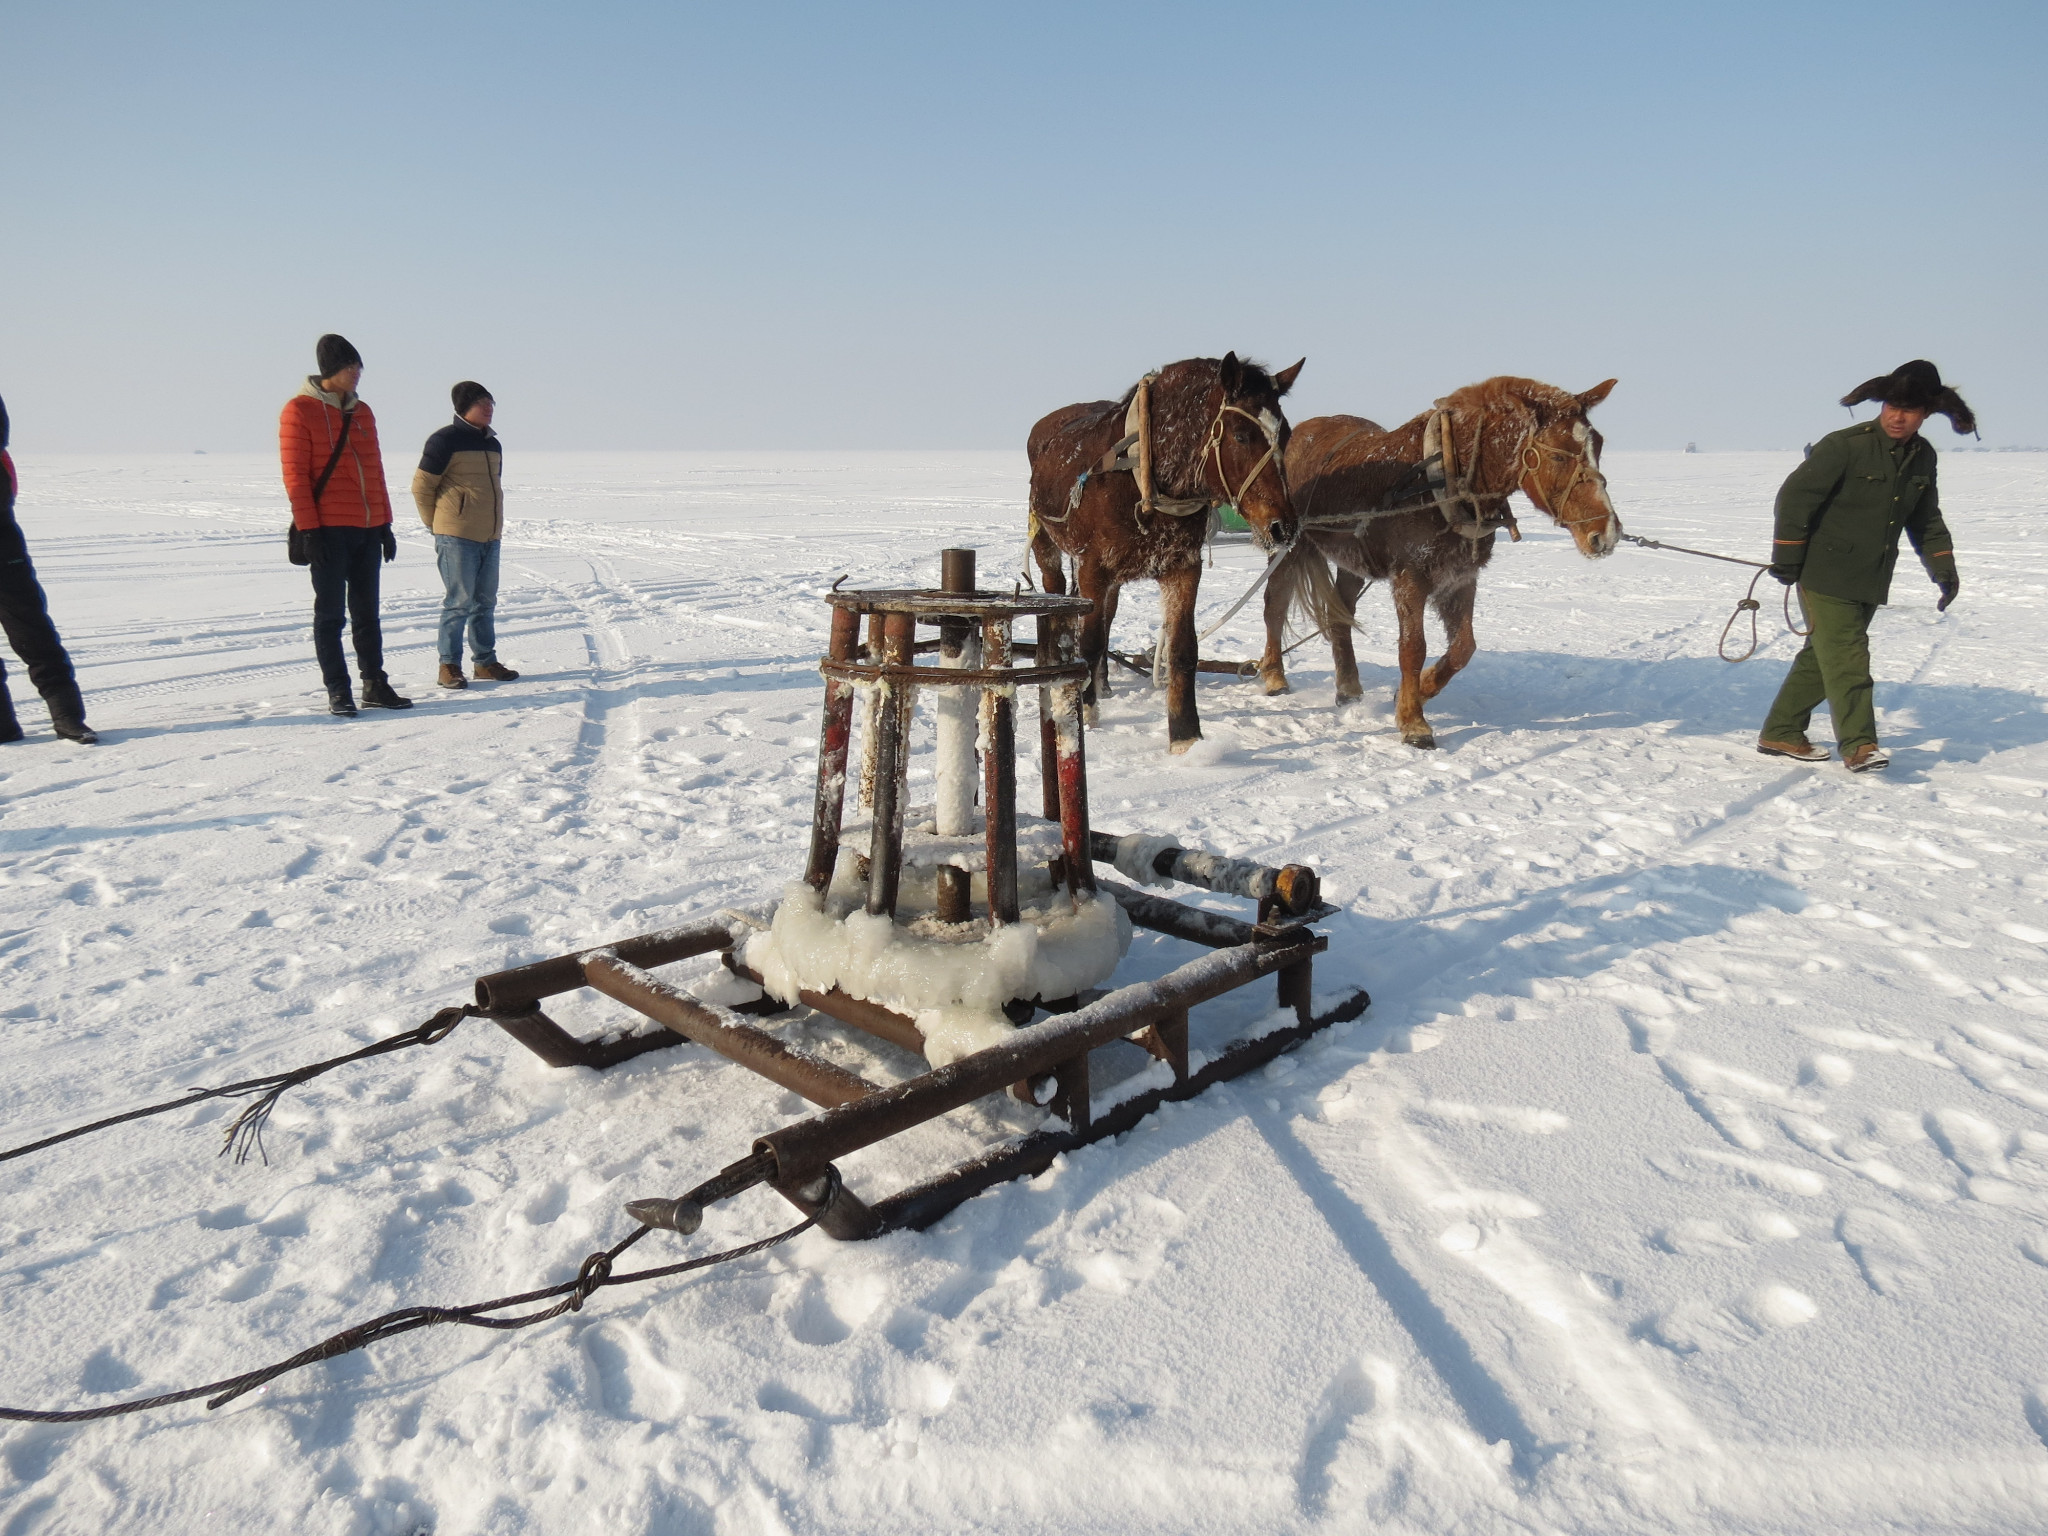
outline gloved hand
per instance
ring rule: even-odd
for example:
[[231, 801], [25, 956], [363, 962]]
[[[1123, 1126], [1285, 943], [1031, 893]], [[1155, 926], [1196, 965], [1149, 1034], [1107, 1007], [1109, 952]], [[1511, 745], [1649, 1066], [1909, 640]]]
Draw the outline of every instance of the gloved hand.
[[381, 539], [384, 561], [388, 563], [395, 560], [398, 550], [398, 544], [391, 524], [387, 523], [381, 527]]
[[1960, 590], [1960, 580], [1956, 575], [1951, 574], [1937, 582], [1940, 597], [1937, 606], [1937, 612], [1944, 612], [1956, 598]]
[[1790, 587], [1799, 581], [1802, 566], [1779, 561], [1769, 567], [1769, 574], [1782, 584]]

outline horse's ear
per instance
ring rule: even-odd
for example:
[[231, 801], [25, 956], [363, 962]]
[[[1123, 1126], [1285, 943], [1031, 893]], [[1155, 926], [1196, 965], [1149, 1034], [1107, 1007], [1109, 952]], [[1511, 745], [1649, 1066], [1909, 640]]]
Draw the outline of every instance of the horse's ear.
[[1589, 411], [1603, 401], [1618, 381], [1611, 378], [1576, 396], [1583, 411]]
[[1279, 396], [1284, 396], [1288, 393], [1305, 363], [1305, 356], [1295, 364], [1274, 376], [1275, 393]]
[[1220, 380], [1226, 395], [1235, 396], [1241, 392], [1243, 377], [1242, 366], [1233, 349], [1225, 354], [1220, 366]]

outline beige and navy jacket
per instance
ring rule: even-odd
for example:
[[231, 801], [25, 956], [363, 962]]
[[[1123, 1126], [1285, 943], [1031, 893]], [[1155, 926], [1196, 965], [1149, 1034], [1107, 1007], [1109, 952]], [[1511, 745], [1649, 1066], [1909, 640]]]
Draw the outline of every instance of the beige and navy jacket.
[[502, 535], [504, 514], [501, 466], [501, 446], [495, 433], [458, 418], [429, 437], [410, 489], [423, 522], [435, 535], [450, 535], [479, 542], [497, 541]]

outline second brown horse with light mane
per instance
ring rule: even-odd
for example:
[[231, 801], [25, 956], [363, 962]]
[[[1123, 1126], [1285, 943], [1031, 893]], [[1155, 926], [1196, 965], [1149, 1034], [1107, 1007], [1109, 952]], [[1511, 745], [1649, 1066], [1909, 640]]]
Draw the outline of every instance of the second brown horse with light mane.
[[[1304, 530], [1296, 547], [1273, 571], [1265, 599], [1267, 641], [1260, 672], [1268, 694], [1288, 690], [1282, 659], [1289, 608], [1308, 614], [1332, 641], [1339, 703], [1363, 696], [1352, 644], [1352, 612], [1368, 579], [1389, 581], [1398, 620], [1400, 681], [1395, 717], [1405, 743], [1426, 749], [1437, 745], [1423, 708], [1475, 655], [1473, 619], [1478, 572], [1490, 561], [1498, 531], [1515, 529], [1507, 501], [1517, 490], [1572, 535], [1581, 553], [1592, 559], [1612, 553], [1623, 531], [1599, 467], [1602, 440], [1586, 414], [1609, 395], [1614, 379], [1577, 395], [1524, 377], [1495, 377], [1456, 391], [1391, 432], [1364, 418], [1341, 416], [1311, 418], [1294, 430], [1287, 452], [1287, 477]], [[1427, 670], [1424, 605], [1434, 608], [1447, 633], [1447, 647]], [[1338, 567], [1333, 593], [1325, 556]]]

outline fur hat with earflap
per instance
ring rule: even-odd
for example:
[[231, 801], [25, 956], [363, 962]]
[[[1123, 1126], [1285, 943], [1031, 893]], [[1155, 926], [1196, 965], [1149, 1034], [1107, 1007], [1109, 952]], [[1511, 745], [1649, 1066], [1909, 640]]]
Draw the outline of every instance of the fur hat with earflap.
[[1943, 384], [1937, 367], [1930, 361], [1920, 359], [1907, 362], [1889, 374], [1867, 380], [1841, 399], [1844, 407], [1871, 401], [1948, 416], [1956, 434], [1975, 433], [1977, 426], [1975, 415], [1954, 389]]

